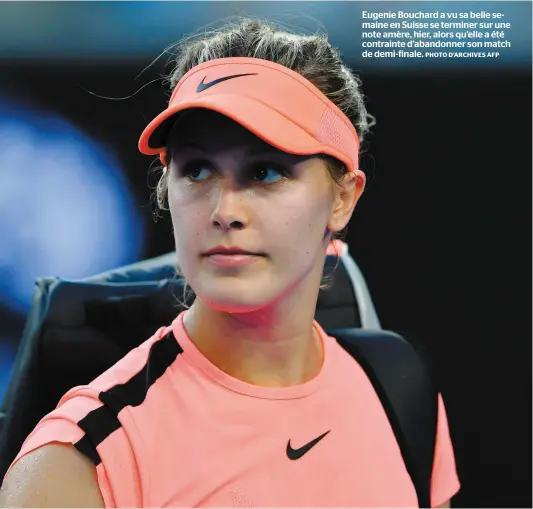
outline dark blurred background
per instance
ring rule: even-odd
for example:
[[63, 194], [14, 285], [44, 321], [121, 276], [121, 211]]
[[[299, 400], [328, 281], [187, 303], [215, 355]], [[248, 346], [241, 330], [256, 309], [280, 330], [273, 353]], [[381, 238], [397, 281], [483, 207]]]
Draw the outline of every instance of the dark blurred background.
[[[168, 53], [150, 65], [163, 50], [184, 35], [231, 15], [258, 15], [312, 31], [324, 29], [362, 79], [370, 112], [378, 118], [361, 163], [371, 180], [352, 222], [347, 239], [352, 254], [363, 270], [384, 326], [425, 342], [437, 361], [463, 488], [453, 504], [457, 507], [531, 507], [531, 174], [531, 2], [335, 2], [0, 2], [0, 400], [5, 390], [37, 276], [83, 277], [174, 249], [169, 219], [153, 220], [148, 173], [152, 160], [136, 152], [137, 138], [148, 121], [165, 106], [168, 95], [158, 79], [167, 71]], [[497, 59], [379, 60], [361, 59], [360, 11], [403, 10], [502, 12], [513, 26], [507, 33], [512, 45]]]

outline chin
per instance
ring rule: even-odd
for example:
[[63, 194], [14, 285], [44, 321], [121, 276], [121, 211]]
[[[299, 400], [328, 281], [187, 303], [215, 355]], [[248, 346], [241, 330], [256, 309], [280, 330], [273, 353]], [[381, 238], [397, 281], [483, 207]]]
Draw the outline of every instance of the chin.
[[271, 282], [240, 279], [223, 278], [215, 281], [210, 277], [202, 281], [197, 281], [194, 290], [197, 296], [210, 307], [219, 311], [229, 313], [246, 313], [255, 311], [265, 307], [274, 301], [280, 292], [276, 292]]

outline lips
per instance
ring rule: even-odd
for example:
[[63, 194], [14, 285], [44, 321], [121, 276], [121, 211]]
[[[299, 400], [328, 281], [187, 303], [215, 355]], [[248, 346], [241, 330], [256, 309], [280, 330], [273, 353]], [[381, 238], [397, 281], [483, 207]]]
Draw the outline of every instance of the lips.
[[222, 256], [241, 255], [246, 255], [261, 256], [261, 254], [252, 252], [241, 248], [235, 247], [228, 247], [218, 246], [203, 253], [203, 256], [222, 255]]
[[247, 250], [237, 246], [216, 246], [203, 253], [202, 257], [204, 258], [209, 265], [217, 268], [217, 270], [234, 270], [238, 268], [242, 268], [256, 264], [260, 260], [264, 258], [264, 254]]
[[205, 261], [211, 265], [223, 270], [249, 266], [256, 263], [264, 257], [261, 255], [252, 254], [246, 251], [239, 251], [237, 252], [228, 250], [221, 253], [214, 252], [204, 256]]

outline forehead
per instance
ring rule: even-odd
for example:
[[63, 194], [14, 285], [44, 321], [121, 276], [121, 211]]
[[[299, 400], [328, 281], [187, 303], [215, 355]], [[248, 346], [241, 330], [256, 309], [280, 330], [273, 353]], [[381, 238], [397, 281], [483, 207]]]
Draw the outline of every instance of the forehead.
[[216, 112], [204, 109], [191, 109], [181, 113], [170, 131], [168, 142], [169, 146], [175, 149], [192, 145], [211, 151], [225, 150], [238, 147], [244, 147], [262, 151], [283, 153], [256, 136], [238, 123], [223, 115]]

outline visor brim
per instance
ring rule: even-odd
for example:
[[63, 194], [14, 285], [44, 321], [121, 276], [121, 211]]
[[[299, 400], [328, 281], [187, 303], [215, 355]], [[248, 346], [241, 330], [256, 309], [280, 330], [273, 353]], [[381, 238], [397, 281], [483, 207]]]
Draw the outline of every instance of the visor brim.
[[139, 141], [139, 150], [146, 155], [156, 155], [165, 150], [168, 142], [168, 135], [179, 113], [194, 108], [200, 108], [212, 110], [224, 115], [236, 122], [270, 145], [282, 151], [298, 155], [306, 155], [327, 154], [340, 160], [351, 169], [352, 163], [348, 156], [328, 145], [322, 143], [293, 121], [267, 105], [255, 99], [241, 95], [227, 94], [213, 94], [202, 98], [189, 100], [168, 108], [156, 117], [143, 132]]

